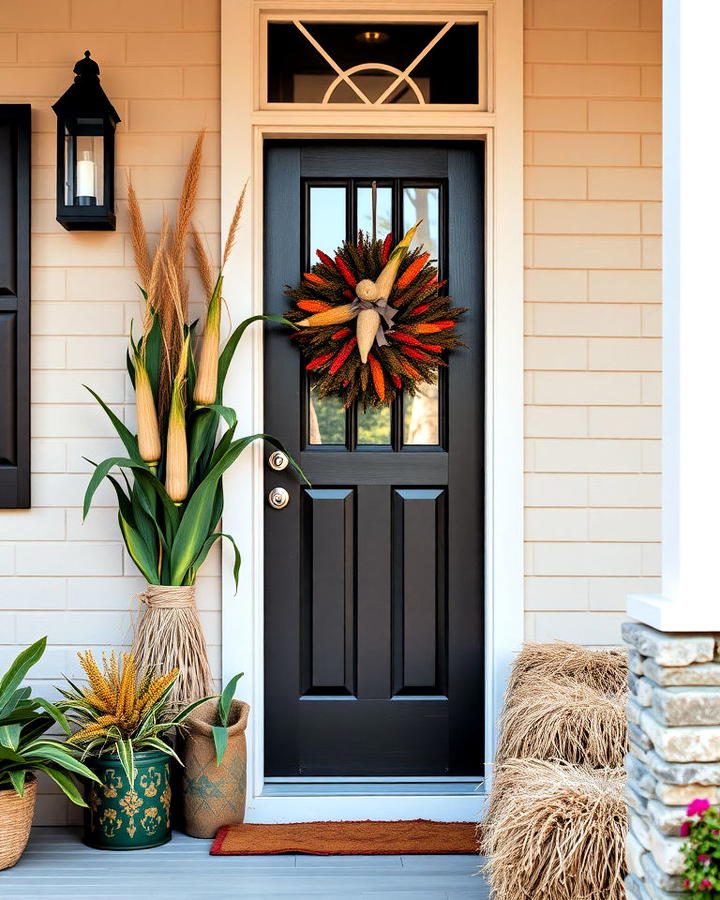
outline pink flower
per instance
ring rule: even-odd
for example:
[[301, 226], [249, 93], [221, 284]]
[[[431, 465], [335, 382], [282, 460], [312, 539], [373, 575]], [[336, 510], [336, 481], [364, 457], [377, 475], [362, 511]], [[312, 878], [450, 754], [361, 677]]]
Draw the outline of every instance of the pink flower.
[[688, 805], [686, 813], [689, 816], [699, 815], [701, 818], [711, 805], [708, 799], [702, 798], [696, 798]]
[[690, 883], [688, 879], [684, 879], [683, 883], [683, 887], [686, 889], [689, 889], [690, 885]]
[[688, 821], [684, 821], [680, 826], [679, 832], [681, 837], [687, 837], [690, 832], [691, 823]]
[[703, 889], [711, 889], [712, 887], [712, 883], [707, 879], [703, 879], [701, 883], [700, 882], [700, 887]]
[[710, 856], [709, 856], [705, 854], [699, 854], [698, 857], [698, 861], [701, 865], [705, 865], [709, 864], [711, 860]]

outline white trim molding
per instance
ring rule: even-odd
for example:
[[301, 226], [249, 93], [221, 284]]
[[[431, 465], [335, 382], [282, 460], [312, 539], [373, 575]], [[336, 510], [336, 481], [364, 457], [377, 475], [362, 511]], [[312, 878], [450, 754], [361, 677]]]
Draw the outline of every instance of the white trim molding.
[[[263, 142], [269, 138], [397, 139], [482, 140], [486, 143], [486, 210], [486, 544], [485, 549], [486, 695], [485, 700], [486, 762], [493, 760], [496, 725], [511, 660], [523, 640], [523, 139], [522, 0], [498, 0], [493, 4], [458, 0], [451, 5], [454, 16], [484, 13], [488, 18], [488, 106], [488, 110], [409, 105], [388, 117], [387, 107], [361, 104], [348, 108], [260, 104], [265, 63], [265, 39], [258, 29], [268, 9], [281, 8], [289, 18], [302, 18], [305, 11], [334, 20], [337, 7], [320, 1], [222, 0], [222, 226], [225, 231], [245, 180], [250, 179], [237, 250], [226, 270], [225, 293], [234, 323], [263, 309]], [[240, 691], [253, 708], [248, 733], [248, 822], [362, 818], [417, 818], [476, 820], [484, 799], [479, 793], [432, 793], [431, 782], [423, 794], [369, 788], [366, 794], [319, 793], [308, 783], [306, 794], [263, 792], [263, 453], [258, 445], [226, 476], [224, 529], [235, 535], [243, 556], [239, 590], [235, 594], [231, 554], [223, 555], [222, 664], [223, 678], [244, 670]], [[262, 334], [258, 327], [247, 334], [226, 383], [225, 401], [238, 410], [240, 434], [262, 432], [263, 390]], [[393, 21], [418, 21], [418, 17], [436, 15], [437, 4], [424, 0], [365, 0], [356, 16], [392, 16]]]
[[663, 7], [663, 493], [662, 529], [663, 533], [662, 596], [631, 595], [628, 599], [628, 614], [661, 631], [720, 632], [720, 605], [715, 585], [718, 542], [716, 523], [720, 492], [717, 458], [720, 445], [720, 417], [708, 402], [717, 384], [717, 335], [720, 328], [720, 305], [717, 301], [717, 238], [714, 212], [720, 204], [720, 182], [709, 175], [716, 169], [715, 152], [720, 140], [720, 120], [707, 114], [707, 104], [714, 100], [713, 36], [720, 27], [720, 4], [697, 4], [674, 0], [665, 0]]

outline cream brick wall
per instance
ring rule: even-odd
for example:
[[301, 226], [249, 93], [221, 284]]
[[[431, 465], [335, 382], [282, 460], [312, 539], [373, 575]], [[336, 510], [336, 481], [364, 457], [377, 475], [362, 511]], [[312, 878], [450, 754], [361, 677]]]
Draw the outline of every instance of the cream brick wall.
[[659, 458], [660, 417], [661, 187], [660, 150], [661, 112], [661, 1], [653, 0], [526, 0], [525, 60], [526, 196], [526, 636], [537, 640], [568, 639], [590, 644], [619, 644], [626, 593], [659, 589], [660, 493]]
[[[41, 687], [49, 691], [61, 672], [77, 676], [76, 648], [87, 646], [98, 650], [128, 640], [131, 599], [143, 584], [119, 541], [113, 495], [103, 488], [85, 526], [80, 509], [89, 469], [82, 456], [98, 459], [116, 453], [117, 441], [102, 412], [81, 386], [91, 385], [129, 422], [133, 414], [124, 363], [127, 328], [139, 311], [127, 222], [126, 173], [131, 172], [150, 227], [157, 232], [164, 208], [172, 212], [197, 129], [208, 129], [197, 220], [217, 254], [219, 239], [219, 2], [213, 0], [5, 0], [0, 3], [0, 102], [31, 102], [33, 107], [32, 242], [32, 511], [0, 511], [0, 670], [21, 645], [47, 633], [51, 645], [37, 673]], [[68, 233], [55, 222], [55, 117], [49, 107], [72, 82], [72, 65], [89, 48], [101, 66], [102, 83], [122, 119], [117, 132], [118, 228], [114, 234]], [[199, 579], [198, 601], [215, 671], [219, 669], [220, 615], [219, 555], [215, 551]], [[77, 816], [46, 783], [35, 822], [57, 825]], [[201, 299], [194, 282], [193, 301]]]

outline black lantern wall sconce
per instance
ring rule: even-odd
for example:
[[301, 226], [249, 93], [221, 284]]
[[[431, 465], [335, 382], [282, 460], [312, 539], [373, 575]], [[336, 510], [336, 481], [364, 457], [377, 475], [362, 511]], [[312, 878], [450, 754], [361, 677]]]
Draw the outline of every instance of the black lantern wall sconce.
[[100, 85], [98, 64], [90, 58], [90, 51], [85, 50], [84, 58], [76, 63], [73, 70], [76, 76], [72, 85], [52, 107], [57, 117], [57, 221], [69, 230], [115, 230], [116, 222], [114, 207], [114, 149], [115, 127], [121, 120]]

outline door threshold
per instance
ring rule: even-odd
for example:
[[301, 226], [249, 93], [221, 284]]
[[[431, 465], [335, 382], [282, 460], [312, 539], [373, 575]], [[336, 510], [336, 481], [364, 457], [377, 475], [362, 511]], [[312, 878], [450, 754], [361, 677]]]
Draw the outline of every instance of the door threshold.
[[483, 779], [455, 781], [390, 781], [382, 780], [332, 781], [265, 781], [261, 797], [332, 797], [355, 796], [371, 797], [384, 796], [464, 796], [476, 794], [482, 790]]

